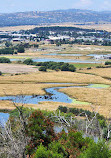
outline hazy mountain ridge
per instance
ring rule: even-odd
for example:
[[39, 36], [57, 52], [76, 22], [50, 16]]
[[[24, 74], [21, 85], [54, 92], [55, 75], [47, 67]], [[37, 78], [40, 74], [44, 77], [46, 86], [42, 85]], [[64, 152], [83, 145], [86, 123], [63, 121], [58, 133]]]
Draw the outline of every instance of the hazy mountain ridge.
[[0, 14], [0, 26], [8, 26], [25, 25], [34, 25], [45, 24], [49, 23], [49, 24], [53, 23], [57, 23], [78, 22], [82, 23], [89, 22], [95, 22], [97, 23], [101, 21], [107, 22], [111, 22], [111, 11], [104, 11], [100, 12], [88, 10], [73, 9], [69, 9], [67, 10], [63, 10], [45, 11], [34, 11], [26, 12], [10, 13], [6, 13]]

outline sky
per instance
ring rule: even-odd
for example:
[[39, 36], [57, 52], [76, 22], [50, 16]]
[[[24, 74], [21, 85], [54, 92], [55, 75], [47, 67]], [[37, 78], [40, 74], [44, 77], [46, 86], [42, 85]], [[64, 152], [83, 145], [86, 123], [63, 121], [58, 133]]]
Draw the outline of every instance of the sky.
[[84, 9], [100, 11], [111, 11], [111, 0], [0, 0], [0, 13], [11, 13], [16, 12], [33, 11], [48, 11], [52, 10], [67, 9], [73, 9], [71, 8], [80, 9]]

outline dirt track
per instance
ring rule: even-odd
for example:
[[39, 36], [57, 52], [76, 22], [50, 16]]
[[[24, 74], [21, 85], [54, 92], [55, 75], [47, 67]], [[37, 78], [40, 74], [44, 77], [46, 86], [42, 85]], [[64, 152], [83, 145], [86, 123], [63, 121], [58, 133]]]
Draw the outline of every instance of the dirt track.
[[36, 72], [39, 70], [37, 68], [33, 68], [36, 66], [23, 65], [21, 64], [0, 64], [0, 71], [3, 73], [25, 73], [32, 72]]

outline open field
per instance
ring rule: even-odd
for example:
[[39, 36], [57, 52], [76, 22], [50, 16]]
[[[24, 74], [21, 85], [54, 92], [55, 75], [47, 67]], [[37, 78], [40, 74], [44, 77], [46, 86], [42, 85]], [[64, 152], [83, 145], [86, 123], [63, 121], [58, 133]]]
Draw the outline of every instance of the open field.
[[91, 68], [93, 69], [85, 70], [87, 69], [83, 70], [80, 70], [80, 72], [87, 73], [95, 74], [96, 75], [108, 78], [110, 79], [111, 77], [111, 68]]
[[[76, 25], [80, 23], [61, 23], [63, 24], [57, 23], [59, 24], [55, 24], [51, 25], [51, 23], [50, 26], [63, 26], [66, 27], [64, 26], [71, 27], [77, 27], [87, 29], [92, 29], [101, 30], [105, 30], [110, 32], [111, 30], [111, 24], [110, 23], [108, 24], [93, 24], [93, 23], [90, 25], [85, 24], [87, 25]], [[40, 27], [41, 26], [33, 25], [25, 25], [21, 26], [17, 26], [5, 27], [0, 27], [0, 31], [16, 31], [23, 30], [32, 29], [36, 27]], [[45, 26], [49, 26], [49, 25], [47, 25]]]
[[[16, 83], [8, 84], [0, 84], [0, 96], [4, 96], [5, 94], [10, 95], [44, 95], [46, 94], [44, 90], [46, 88], [61, 86], [61, 84], [57, 83], [59, 84], [52, 84], [38, 83], [40, 84], [36, 83], [35, 84], [33, 83], [28, 82], [30, 83], [22, 83], [20, 84], [19, 82], [19, 84], [15, 82]], [[62, 86], [67, 86], [66, 84], [62, 84]], [[68, 86], [72, 85], [73, 84], [68, 84]]]
[[76, 68], [80, 68], [78, 69], [83, 68], [87, 68], [91, 67], [102, 66], [104, 64], [101, 64], [97, 63], [99, 64], [91, 63], [75, 63], [73, 64]]
[[[32, 95], [34, 94], [39, 95], [44, 95], [45, 93], [44, 88], [52, 87], [61, 86], [59, 83], [64, 83], [62, 82], [69, 83], [74, 83], [77, 85], [81, 83], [84, 85], [92, 83], [96, 83], [107, 84], [111, 85], [111, 81], [103, 78], [100, 76], [98, 76], [87, 74], [72, 72], [45, 72], [41, 72], [37, 71], [39, 72], [33, 73], [25, 74], [9, 76], [0, 76], [0, 96], [2, 96], [6, 94], [9, 95], [17, 95], [21, 94]], [[92, 103], [94, 105], [100, 106], [100, 113], [106, 116], [108, 112], [111, 107], [110, 105], [111, 101], [111, 88], [100, 89], [90, 88], [66, 88], [60, 90], [66, 93], [71, 97], [78, 100], [79, 101], [83, 101]], [[40, 104], [34, 105], [27, 105], [25, 106], [36, 108], [52, 110], [56, 110], [59, 105], [62, 105], [72, 107], [76, 107], [91, 110], [91, 109], [90, 105], [86, 104], [79, 104], [79, 102], [69, 104], [53, 102], [40, 102]], [[10, 102], [8, 101], [0, 101], [0, 108], [3, 109], [12, 109], [14, 108]], [[47, 84], [47, 82], [49, 82], [53, 83], [54, 82], [59, 84]], [[66, 86], [68, 85], [63, 84], [62, 86]]]
[[101, 30], [105, 30], [109, 32], [111, 32], [111, 24], [110, 23], [108, 24], [99, 24], [85, 25], [74, 25], [72, 26], [77, 27], [85, 29], [90, 29]]
[[27, 73], [32, 72], [36, 72], [39, 70], [36, 68], [34, 68], [34, 66], [25, 65], [15, 64], [4, 64], [0, 63], [0, 71], [3, 73], [16, 73], [14, 74], [19, 73]]
[[61, 71], [57, 72], [53, 71], [49, 72], [41, 72], [39, 71], [35, 73], [24, 74], [20, 75], [8, 76], [9, 77], [5, 76], [0, 76], [0, 84], [6, 83], [8, 84], [15, 83], [19, 84], [24, 83], [24, 84], [29, 83], [42, 83], [53, 82], [58, 83], [56, 82], [65, 83], [81, 83], [85, 84], [96, 83], [107, 84], [111, 84], [111, 81], [110, 81], [99, 76], [92, 75], [88, 74], [84, 74], [75, 72], [66, 72], [62, 71], [61, 73]]
[[35, 25], [25, 25], [21, 26], [16, 26], [4, 27], [0, 27], [0, 31], [14, 31], [25, 30], [32, 29], [36, 27]]
[[[107, 116], [109, 111], [111, 110], [111, 88], [100, 89], [92, 88], [74, 88], [70, 87], [72, 88], [65, 88], [60, 90], [60, 91], [68, 94], [71, 98], [75, 98], [80, 101], [87, 102], [92, 103], [90, 104], [97, 106], [95, 107], [100, 107], [99, 109], [99, 113], [103, 114], [103, 115]], [[84, 105], [80, 106], [84, 109], [84, 108], [87, 109], [86, 107], [89, 107], [91, 110], [91, 105]], [[74, 105], [77, 107], [79, 106]]]

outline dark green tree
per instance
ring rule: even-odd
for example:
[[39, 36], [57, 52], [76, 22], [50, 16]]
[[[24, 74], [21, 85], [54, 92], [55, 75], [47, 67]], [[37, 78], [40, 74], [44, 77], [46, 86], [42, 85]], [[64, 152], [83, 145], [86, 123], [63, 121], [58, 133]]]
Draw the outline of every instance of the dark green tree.
[[33, 60], [30, 58], [25, 60], [24, 61], [23, 63], [27, 65], [32, 65], [33, 64]]
[[52, 142], [52, 141], [56, 139], [56, 137], [53, 127], [54, 126], [53, 122], [51, 122], [49, 118], [44, 116], [42, 112], [38, 110], [34, 111], [31, 115], [28, 120], [27, 130], [26, 131], [26, 135], [31, 138], [31, 139], [27, 147], [27, 152], [30, 156], [34, 151], [35, 153], [35, 151], [40, 144], [43, 143], [44, 146], [48, 146], [48, 144]]
[[46, 72], [47, 68], [45, 66], [41, 66], [39, 69], [39, 71], [43, 71]]
[[24, 46], [20, 45], [17, 50], [19, 53], [24, 53], [25, 51]]

